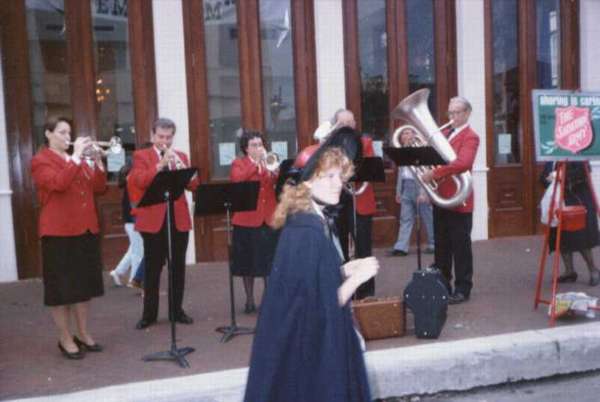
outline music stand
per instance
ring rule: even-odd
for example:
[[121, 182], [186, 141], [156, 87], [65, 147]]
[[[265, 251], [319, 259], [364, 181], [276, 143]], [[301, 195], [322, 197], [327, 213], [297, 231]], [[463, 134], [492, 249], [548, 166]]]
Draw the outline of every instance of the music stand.
[[142, 358], [143, 361], [172, 360], [176, 361], [183, 369], [191, 367], [184, 357], [196, 349], [189, 347], [178, 348], [176, 344], [176, 329], [174, 305], [172, 254], [172, 223], [174, 219], [173, 211], [174, 201], [178, 199], [183, 193], [187, 185], [197, 170], [196, 168], [183, 169], [170, 171], [161, 171], [157, 173], [138, 205], [138, 207], [146, 207], [166, 202], [167, 206], [166, 217], [167, 215], [167, 232], [168, 252], [167, 256], [168, 278], [169, 306], [169, 314], [171, 326], [171, 345], [170, 350], [158, 352], [147, 355]]
[[[432, 146], [425, 146], [423, 147], [402, 147], [398, 148], [392, 147], [385, 147], [383, 150], [386, 155], [398, 166], [422, 166], [445, 165], [447, 163]], [[421, 237], [420, 206], [417, 204], [416, 223], [416, 228], [417, 234], [416, 238], [417, 242], [417, 254], [418, 270], [422, 270], [421, 255], [421, 245], [420, 247]]]
[[232, 212], [249, 211], [255, 210], [257, 205], [257, 200], [260, 186], [258, 181], [241, 182], [218, 184], [209, 184], [198, 187], [197, 192], [195, 215], [201, 216], [226, 213], [228, 253], [229, 265], [230, 309], [230, 325], [216, 328], [216, 331], [222, 333], [221, 343], [225, 343], [236, 335], [253, 334], [254, 328], [239, 327], [236, 322], [234, 290], [232, 267], [231, 215]]

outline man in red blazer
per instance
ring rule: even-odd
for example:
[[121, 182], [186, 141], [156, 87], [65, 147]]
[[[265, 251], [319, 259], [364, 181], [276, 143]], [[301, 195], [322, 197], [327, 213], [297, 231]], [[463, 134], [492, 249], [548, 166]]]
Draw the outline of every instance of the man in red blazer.
[[[368, 183], [357, 182], [354, 189], [362, 191], [356, 197], [356, 230], [355, 249], [355, 258], [361, 258], [372, 256], [372, 218], [376, 211], [376, 205], [374, 192], [372, 184]], [[340, 220], [338, 218], [339, 236], [345, 260], [349, 260], [349, 247], [348, 243], [350, 234], [354, 232], [354, 211], [352, 207], [352, 198], [346, 194], [343, 194], [340, 202], [345, 205], [340, 214]], [[354, 115], [350, 110], [344, 109], [340, 109], [335, 114], [332, 120], [333, 126], [338, 128], [346, 126], [355, 129], [356, 125]], [[375, 280], [372, 278], [357, 288], [356, 296], [359, 300], [375, 294]], [[365, 135], [361, 135], [362, 157], [371, 157], [375, 156], [372, 139]]]
[[[167, 258], [168, 253], [166, 213], [167, 209], [166, 202], [147, 207], [136, 208], [136, 220], [135, 229], [142, 234], [144, 242], [144, 255], [146, 266], [144, 285], [144, 305], [142, 318], [136, 325], [136, 329], [143, 329], [155, 323], [158, 316], [160, 275]], [[153, 124], [151, 136], [152, 147], [139, 150], [134, 153], [132, 169], [129, 178], [135, 187], [145, 191], [150, 185], [157, 173], [162, 170], [173, 170], [189, 167], [188, 157], [182, 152], [174, 150], [172, 146], [176, 128], [175, 124], [171, 119], [159, 118]], [[185, 279], [185, 259], [191, 222], [187, 201], [183, 193], [174, 203], [174, 207], [172, 223], [173, 283], [173, 307], [168, 310], [173, 312], [174, 316], [168, 318], [184, 324], [193, 324], [193, 319], [186, 314], [182, 307]], [[188, 190], [194, 190], [198, 184], [198, 179], [193, 179], [188, 186]]]
[[[435, 266], [440, 269], [448, 282], [448, 289], [452, 289], [452, 263], [454, 260], [454, 271], [455, 275], [454, 290], [450, 295], [449, 304], [457, 304], [467, 301], [470, 297], [470, 293], [472, 288], [473, 264], [471, 241], [473, 202], [473, 191], [463, 204], [451, 209], [446, 209], [434, 206], [433, 210], [434, 222], [435, 256]], [[479, 137], [470, 127], [468, 122], [472, 109], [471, 105], [465, 98], [455, 97], [450, 100], [448, 111], [448, 115], [452, 121], [452, 127], [446, 134], [450, 143], [456, 154], [457, 158], [452, 162], [425, 173], [421, 178], [426, 182], [436, 181], [439, 185], [440, 196], [447, 197], [454, 195], [456, 191], [456, 185], [450, 176], [472, 170], [473, 165], [479, 144]]]

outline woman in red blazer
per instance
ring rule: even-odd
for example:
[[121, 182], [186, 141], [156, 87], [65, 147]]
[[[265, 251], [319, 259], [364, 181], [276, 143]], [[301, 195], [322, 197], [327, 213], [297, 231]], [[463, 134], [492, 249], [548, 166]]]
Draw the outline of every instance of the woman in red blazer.
[[[94, 199], [94, 195], [104, 191], [106, 184], [106, 176], [100, 155], [96, 154], [93, 161], [82, 160], [82, 155], [92, 145], [89, 137], [80, 137], [76, 139], [72, 156], [67, 153], [71, 137], [71, 124], [68, 119], [60, 117], [48, 120], [44, 127], [46, 145], [32, 158], [32, 173], [40, 206], [39, 223], [39, 234], [42, 244], [44, 295], [44, 304], [48, 306], [59, 332], [58, 346], [64, 356], [70, 359], [81, 359], [86, 351], [99, 352], [103, 348], [94, 341], [87, 328], [88, 303], [91, 298], [103, 295], [102, 268], [98, 235], [99, 228]], [[69, 323], [72, 312], [74, 316], [79, 336], [72, 336]]]
[[231, 182], [254, 181], [260, 181], [260, 187], [256, 211], [235, 212], [232, 221], [233, 225], [232, 248], [232, 275], [242, 276], [246, 295], [245, 313], [249, 314], [256, 311], [253, 293], [255, 276], [266, 278], [270, 273], [272, 261], [277, 240], [277, 234], [270, 226], [273, 214], [276, 207], [276, 200], [274, 187], [277, 179], [277, 173], [269, 171], [266, 167], [264, 158], [266, 154], [265, 142], [261, 132], [242, 130], [240, 145], [243, 155], [233, 161], [230, 173]]

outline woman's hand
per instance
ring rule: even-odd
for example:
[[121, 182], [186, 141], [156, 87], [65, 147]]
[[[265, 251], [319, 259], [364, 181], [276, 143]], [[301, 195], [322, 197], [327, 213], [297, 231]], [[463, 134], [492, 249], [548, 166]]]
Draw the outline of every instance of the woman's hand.
[[342, 272], [346, 278], [343, 284], [338, 289], [338, 299], [340, 306], [345, 305], [359, 286], [376, 275], [379, 269], [379, 263], [375, 257], [368, 257], [360, 259], [354, 260], [347, 263], [342, 266]]
[[90, 146], [92, 146], [90, 137], [77, 137], [73, 145], [73, 157], [75, 157], [81, 159], [82, 157], [83, 152]]

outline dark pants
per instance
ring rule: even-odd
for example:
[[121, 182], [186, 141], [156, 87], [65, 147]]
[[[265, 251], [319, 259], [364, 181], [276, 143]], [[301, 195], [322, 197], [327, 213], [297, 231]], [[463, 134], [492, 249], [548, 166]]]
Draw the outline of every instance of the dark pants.
[[[168, 258], [167, 227], [166, 221], [158, 233], [142, 233], [144, 241], [144, 256], [145, 266], [144, 289], [144, 308], [142, 319], [150, 321], [156, 320], [158, 315], [160, 278], [162, 268]], [[172, 263], [173, 273], [173, 309], [169, 304], [169, 314], [174, 311], [175, 317], [183, 312], [182, 305], [185, 282], [185, 258], [189, 233], [187, 232], [180, 232], [173, 228], [172, 233], [172, 249], [173, 259]]]
[[452, 267], [454, 262], [454, 270], [455, 278], [454, 285], [455, 291], [469, 297], [473, 285], [472, 281], [473, 273], [473, 263], [471, 241], [472, 219], [472, 213], [461, 213], [446, 209], [444, 209], [434, 206], [433, 210], [434, 222], [435, 254], [435, 266], [442, 272], [448, 283], [449, 291], [451, 291], [452, 277]]
[[[339, 238], [344, 256], [345, 261], [350, 261], [349, 250], [349, 238], [352, 237], [354, 241], [356, 258], [363, 258], [372, 256], [372, 216], [356, 214], [356, 238], [354, 238], [354, 216], [351, 199], [341, 211], [338, 220], [338, 228]], [[362, 299], [370, 296], [374, 296], [375, 292], [375, 279], [371, 278], [357, 289], [355, 295], [356, 299]]]

